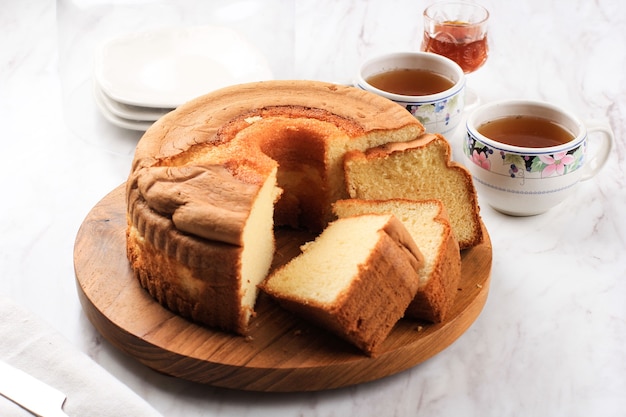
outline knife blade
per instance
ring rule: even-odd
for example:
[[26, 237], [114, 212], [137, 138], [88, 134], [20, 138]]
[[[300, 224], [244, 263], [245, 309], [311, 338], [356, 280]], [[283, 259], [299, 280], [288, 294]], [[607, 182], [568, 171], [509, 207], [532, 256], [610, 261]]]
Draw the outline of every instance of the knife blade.
[[67, 395], [39, 380], [25, 372], [0, 360], [0, 394], [37, 416], [42, 417], [69, 417], [62, 411], [62, 407]]

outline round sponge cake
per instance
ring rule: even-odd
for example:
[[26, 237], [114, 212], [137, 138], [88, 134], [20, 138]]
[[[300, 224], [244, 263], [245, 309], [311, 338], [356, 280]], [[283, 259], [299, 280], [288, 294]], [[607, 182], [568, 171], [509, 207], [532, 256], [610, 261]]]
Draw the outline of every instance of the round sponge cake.
[[271, 266], [275, 248], [273, 231], [275, 224], [321, 231], [332, 218], [332, 202], [347, 197], [343, 167], [343, 154], [352, 150], [364, 150], [387, 143], [409, 141], [423, 133], [423, 126], [400, 106], [376, 95], [355, 88], [313, 81], [270, 81], [233, 86], [205, 95], [185, 104], [157, 121], [139, 141], [127, 183], [127, 254], [134, 272], [141, 283], [160, 303], [183, 316], [206, 325], [245, 335], [254, 307], [258, 285], [266, 276]]

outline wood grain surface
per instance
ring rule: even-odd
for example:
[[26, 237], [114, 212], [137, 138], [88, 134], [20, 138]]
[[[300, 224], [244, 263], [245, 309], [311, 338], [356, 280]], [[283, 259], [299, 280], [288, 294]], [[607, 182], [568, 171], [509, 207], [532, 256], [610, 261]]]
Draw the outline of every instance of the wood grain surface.
[[[84, 311], [97, 330], [115, 346], [154, 370], [180, 378], [221, 387], [254, 391], [279, 392], [324, 390], [357, 384], [389, 376], [417, 365], [445, 349], [467, 330], [481, 312], [488, 295], [492, 257], [491, 243], [486, 229], [484, 243], [462, 253], [463, 264], [461, 281], [453, 309], [445, 323], [427, 324], [403, 319], [396, 326], [375, 357], [368, 357], [346, 342], [293, 316], [261, 294], [257, 302], [257, 313], [252, 322], [250, 335], [246, 338], [217, 331], [189, 322], [157, 304], [134, 278], [125, 255], [125, 230], [126, 226], [124, 184], [106, 196], [91, 210], [79, 229], [74, 247], [74, 262], [78, 294]], [[310, 237], [294, 231], [278, 231], [277, 236], [277, 265], [298, 253], [301, 242]]]

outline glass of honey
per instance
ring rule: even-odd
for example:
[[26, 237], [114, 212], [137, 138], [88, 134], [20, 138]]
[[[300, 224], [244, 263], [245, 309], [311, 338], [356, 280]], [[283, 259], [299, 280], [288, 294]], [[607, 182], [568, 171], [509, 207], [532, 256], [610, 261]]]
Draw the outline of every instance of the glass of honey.
[[485, 63], [488, 55], [487, 24], [489, 13], [485, 8], [475, 3], [451, 1], [451, 2], [444, 1], [433, 4], [425, 9], [423, 14], [424, 22], [424, 34], [422, 46], [422, 51], [435, 53], [446, 57], [458, 63], [466, 74], [475, 71]]

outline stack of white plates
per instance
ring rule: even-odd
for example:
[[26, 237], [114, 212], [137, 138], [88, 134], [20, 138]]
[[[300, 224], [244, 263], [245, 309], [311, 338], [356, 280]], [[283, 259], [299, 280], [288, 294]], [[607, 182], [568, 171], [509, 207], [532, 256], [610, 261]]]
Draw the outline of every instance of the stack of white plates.
[[264, 56], [240, 34], [228, 28], [211, 26], [169, 29], [133, 34], [114, 39], [103, 45], [96, 55], [94, 79], [94, 94], [97, 105], [106, 119], [120, 127], [137, 130], [145, 130], [160, 117], [187, 101], [191, 99], [229, 85], [272, 79], [272, 73]]

